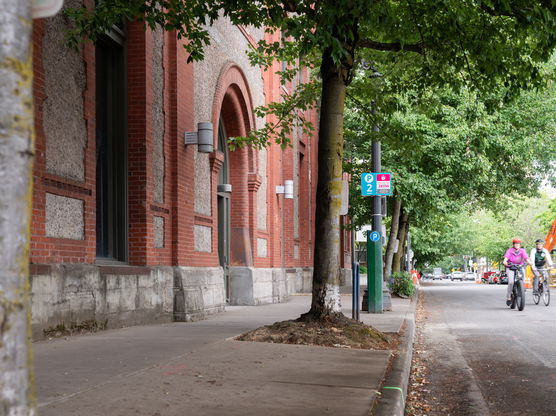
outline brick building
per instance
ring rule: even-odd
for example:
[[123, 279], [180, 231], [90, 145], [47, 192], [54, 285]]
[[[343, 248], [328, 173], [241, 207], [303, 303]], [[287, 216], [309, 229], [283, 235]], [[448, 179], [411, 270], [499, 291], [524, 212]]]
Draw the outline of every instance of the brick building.
[[[262, 30], [235, 26], [223, 19], [210, 28], [211, 43], [202, 62], [186, 64], [187, 55], [175, 33], [146, 30], [138, 22], [115, 28], [95, 45], [88, 43], [78, 51], [66, 47], [64, 38], [67, 22], [60, 13], [56, 17], [34, 20], [34, 84], [36, 140], [31, 249], [32, 317], [34, 336], [40, 338], [44, 329], [87, 321], [110, 327], [143, 323], [192, 320], [223, 310], [226, 304], [254, 305], [282, 301], [291, 293], [310, 291], [313, 247], [314, 190], [316, 186], [316, 139], [294, 132], [291, 148], [284, 150], [274, 144], [263, 151], [246, 148], [232, 152], [226, 149], [226, 138], [246, 134], [266, 121], [255, 116], [253, 108], [278, 99], [283, 89], [275, 73], [279, 66], [267, 72], [249, 65], [245, 51], [266, 33]], [[208, 127], [212, 123], [210, 146], [185, 144], [184, 134]], [[293, 180], [293, 199], [288, 199], [276, 190]], [[313, 112], [305, 115], [317, 125], [317, 115]], [[298, 82], [303, 82], [308, 73], [301, 71]], [[79, 6], [79, 0], [67, 1], [68, 6]]]

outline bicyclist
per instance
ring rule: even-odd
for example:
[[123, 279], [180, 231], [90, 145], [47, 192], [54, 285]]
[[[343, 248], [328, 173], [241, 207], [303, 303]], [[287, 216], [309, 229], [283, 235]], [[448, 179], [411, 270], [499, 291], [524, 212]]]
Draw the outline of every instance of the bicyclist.
[[523, 266], [525, 263], [532, 264], [525, 250], [521, 246], [522, 240], [518, 238], [514, 238], [512, 241], [512, 246], [505, 252], [503, 263], [506, 268], [506, 272], [508, 279], [507, 297], [506, 304], [509, 306], [511, 303], [511, 296], [513, 288], [515, 275], [515, 270], [511, 270], [510, 265], [518, 265]]
[[537, 294], [540, 273], [538, 269], [547, 267], [552, 269], [553, 265], [550, 253], [547, 249], [543, 247], [544, 243], [543, 239], [537, 239], [535, 243], [536, 247], [531, 250], [530, 254], [530, 258], [532, 263], [531, 267], [534, 275], [533, 292]]

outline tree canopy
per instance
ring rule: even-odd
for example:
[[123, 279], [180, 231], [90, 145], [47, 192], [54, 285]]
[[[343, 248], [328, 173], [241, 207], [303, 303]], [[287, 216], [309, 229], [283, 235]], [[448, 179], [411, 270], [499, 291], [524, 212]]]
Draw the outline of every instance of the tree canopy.
[[546, 229], [538, 219], [539, 213], [546, 212], [551, 200], [546, 196], [522, 199], [506, 198], [507, 206], [503, 211], [496, 213], [485, 209], [481, 210], [463, 209], [453, 213], [426, 227], [413, 226], [412, 231], [416, 261], [419, 267], [430, 267], [434, 265], [445, 268], [460, 267], [463, 263], [463, 256], [470, 256], [474, 258], [484, 257], [491, 263], [500, 261], [505, 251], [511, 244], [512, 237], [520, 237], [523, 241], [523, 246], [528, 249], [534, 246], [535, 240], [546, 236]]
[[[458, 232], [458, 241], [453, 240], [454, 221], [465, 221], [470, 211], [487, 208], [497, 212], [512, 204], [512, 198], [530, 197], [536, 195], [542, 182], [556, 180], [555, 165], [556, 143], [553, 139], [556, 127], [554, 89], [552, 82], [544, 89], [536, 91], [524, 91], [512, 101], [504, 101], [504, 87], [499, 85], [498, 92], [481, 93], [468, 87], [455, 88], [451, 86], [408, 89], [400, 89], [396, 81], [389, 80], [388, 72], [383, 70], [385, 80], [370, 79], [366, 76], [354, 80], [349, 98], [346, 121], [347, 155], [346, 169], [356, 175], [370, 168], [370, 138], [381, 138], [383, 154], [383, 171], [391, 171], [394, 175], [395, 199], [400, 199], [414, 231], [413, 246], [417, 261], [434, 262], [446, 256], [446, 246], [452, 252], [470, 251], [462, 232]], [[351, 213], [358, 225], [370, 222], [371, 203], [360, 196], [359, 183], [355, 180], [352, 189], [353, 201]], [[370, 97], [380, 97], [381, 106], [374, 116], [364, 102], [370, 102], [369, 89], [373, 90]], [[486, 240], [480, 244], [494, 246], [480, 251], [492, 256], [499, 245]], [[509, 231], [500, 238], [506, 244], [511, 235]], [[380, 133], [373, 132], [374, 123], [380, 123]], [[548, 65], [545, 75], [548, 79], [551, 75]], [[459, 215], [463, 207], [466, 215]]]
[[552, 224], [556, 218], [556, 197], [550, 201], [548, 208], [545, 211], [538, 215], [536, 219], [538, 220], [542, 228], [548, 232]]

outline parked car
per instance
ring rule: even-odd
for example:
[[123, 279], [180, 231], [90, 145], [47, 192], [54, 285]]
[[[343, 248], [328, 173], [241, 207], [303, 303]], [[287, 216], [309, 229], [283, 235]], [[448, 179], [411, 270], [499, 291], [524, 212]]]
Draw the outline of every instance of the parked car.
[[497, 273], [494, 271], [490, 271], [488, 272], [484, 272], [483, 275], [482, 279], [481, 279], [483, 283], [487, 283], [489, 282], [489, 278], [491, 275]]
[[434, 268], [433, 270], [433, 274], [432, 279], [435, 280], [441, 280], [445, 277], [443, 273], [441, 268]]
[[476, 273], [474, 272], [466, 272], [464, 275], [464, 280], [476, 281]]
[[450, 280], [452, 281], [456, 280], [463, 281], [464, 277], [464, 273], [460, 271], [453, 271], [450, 276]]
[[498, 284], [499, 276], [499, 272], [497, 272], [490, 275], [488, 281], [489, 284]]
[[489, 278], [488, 283], [491, 284], [507, 284], [507, 276], [505, 272], [506, 271], [499, 271], [490, 275]]

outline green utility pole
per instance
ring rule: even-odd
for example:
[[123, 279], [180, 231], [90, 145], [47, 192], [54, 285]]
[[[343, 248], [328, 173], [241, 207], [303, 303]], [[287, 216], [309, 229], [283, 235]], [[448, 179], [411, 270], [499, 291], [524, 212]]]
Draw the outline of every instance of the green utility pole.
[[368, 313], [383, 313], [383, 299], [382, 292], [383, 288], [382, 273], [382, 239], [380, 233], [376, 231], [373, 231], [367, 234], [367, 279], [368, 297], [367, 295], [368, 309]]

